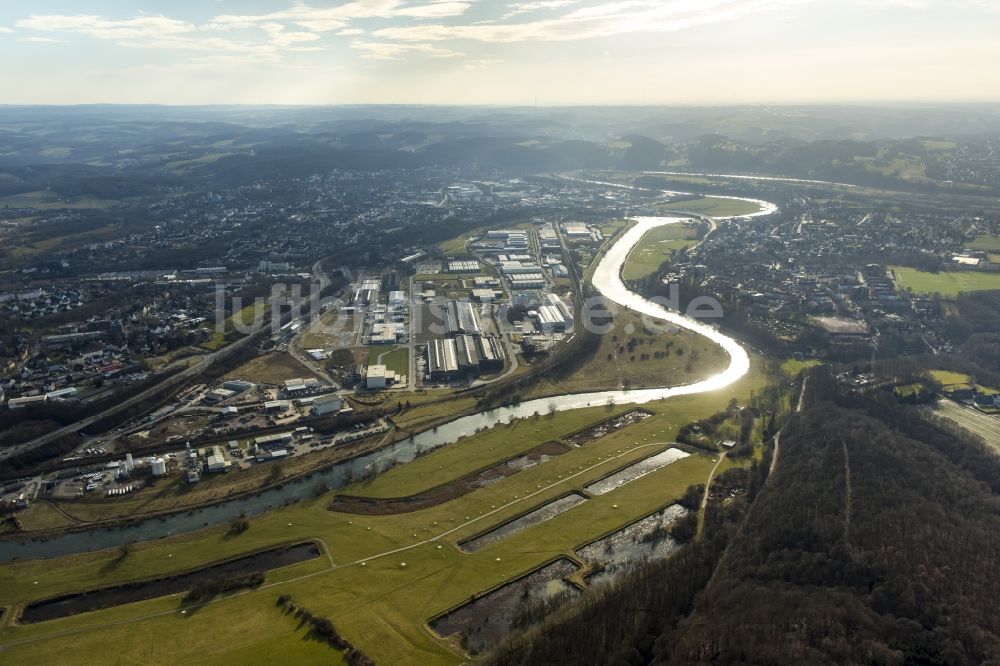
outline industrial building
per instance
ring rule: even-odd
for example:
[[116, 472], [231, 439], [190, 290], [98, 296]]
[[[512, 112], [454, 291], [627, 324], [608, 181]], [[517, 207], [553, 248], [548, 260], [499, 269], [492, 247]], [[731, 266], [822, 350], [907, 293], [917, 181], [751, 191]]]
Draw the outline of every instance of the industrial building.
[[467, 335], [481, 335], [482, 331], [478, 316], [472, 303], [467, 301], [457, 301], [453, 300], [448, 302], [447, 307], [447, 322], [448, 334], [453, 336], [462, 334]]
[[313, 414], [320, 416], [338, 412], [343, 408], [344, 401], [341, 396], [334, 394], [330, 394], [318, 397], [313, 402]]
[[17, 409], [27, 407], [34, 405], [43, 404], [47, 399], [46, 395], [42, 394], [42, 395], [19, 397], [21, 398], [13, 398], [8, 401], [7, 405], [9, 409]]
[[500, 261], [500, 270], [507, 277], [520, 274], [541, 273], [541, 267], [537, 264], [529, 260], [522, 260], [509, 259]]
[[457, 346], [454, 339], [437, 339], [431, 341], [427, 347], [427, 363], [428, 373], [433, 381], [438, 381], [452, 378], [458, 374]]
[[287, 400], [273, 400], [264, 402], [264, 408], [266, 412], [285, 412], [291, 407], [291, 403]]
[[477, 351], [479, 358], [479, 368], [480, 372], [497, 372], [503, 369], [505, 361], [505, 354], [503, 345], [501, 341], [494, 337], [481, 337], [476, 339]]
[[502, 343], [498, 338], [464, 335], [459, 335], [454, 338], [433, 340], [428, 345], [428, 373], [433, 381], [449, 380], [464, 375], [497, 372], [503, 369], [506, 357]]
[[221, 472], [225, 472], [229, 470], [231, 463], [225, 456], [224, 452], [220, 446], [214, 445], [206, 457], [206, 470], [211, 473]]
[[572, 310], [557, 294], [545, 294], [543, 302], [536, 310], [529, 314], [536, 320], [540, 330], [547, 332], [565, 332], [572, 329], [574, 319]]
[[379, 389], [388, 387], [400, 380], [394, 371], [388, 370], [386, 366], [381, 364], [374, 364], [367, 366], [365, 373], [365, 386], [369, 389]]
[[388, 305], [393, 308], [398, 308], [404, 306], [406, 303], [406, 296], [404, 291], [398, 290], [389, 291], [388, 301]]
[[475, 273], [480, 271], [480, 265], [478, 261], [474, 260], [454, 260], [448, 262], [448, 273]]
[[235, 396], [238, 392], [224, 388], [218, 388], [209, 391], [205, 394], [204, 399], [206, 403], [213, 404], [221, 402]]
[[472, 336], [466, 335], [459, 335], [455, 337], [456, 353], [456, 358], [459, 371], [463, 373], [476, 372], [479, 370], [479, 357], [475, 340]]
[[318, 388], [320, 384], [317, 378], [312, 377], [310, 378], [297, 378], [286, 380], [284, 383], [286, 392], [290, 394], [297, 394]]
[[255, 443], [259, 446], [283, 445], [291, 442], [293, 437], [293, 432], [283, 432], [269, 435], [260, 436], [255, 439]]
[[372, 305], [378, 302], [378, 297], [381, 286], [381, 281], [376, 278], [366, 278], [361, 283], [355, 293], [354, 298], [354, 304]]
[[511, 234], [518, 233], [514, 230], [491, 230], [487, 232], [486, 237], [487, 239], [496, 240], [506, 240]]
[[520, 290], [541, 289], [545, 287], [546, 283], [543, 274], [539, 273], [533, 273], [514, 275], [508, 277], [511, 288], [515, 290]]
[[369, 338], [369, 344], [393, 344], [403, 340], [406, 336], [406, 329], [403, 323], [395, 322], [393, 323], [377, 323], [373, 324]]
[[542, 249], [552, 249], [560, 247], [560, 243], [556, 232], [551, 223], [547, 223], [538, 230], [538, 236]]
[[480, 302], [489, 302], [493, 300], [497, 297], [497, 292], [493, 289], [478, 289], [473, 289], [471, 293], [473, 301]]

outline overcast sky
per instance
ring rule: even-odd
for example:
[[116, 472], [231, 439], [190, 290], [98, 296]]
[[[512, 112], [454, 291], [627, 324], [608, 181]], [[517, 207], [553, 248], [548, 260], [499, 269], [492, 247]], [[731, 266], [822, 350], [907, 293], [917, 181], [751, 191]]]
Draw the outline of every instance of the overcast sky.
[[328, 0], [175, 0], [167, 1], [79, 0], [0, 0], [0, 103], [253, 103], [286, 104], [404, 103], [541, 104], [698, 104], [903, 101], [1000, 101], [1000, 0]]

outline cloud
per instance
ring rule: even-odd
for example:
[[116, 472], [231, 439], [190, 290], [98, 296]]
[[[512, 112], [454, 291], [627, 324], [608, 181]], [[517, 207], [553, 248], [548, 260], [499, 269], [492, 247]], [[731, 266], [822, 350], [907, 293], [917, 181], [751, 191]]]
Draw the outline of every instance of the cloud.
[[[220, 59], [234, 59], [242, 61], [249, 59], [278, 60], [283, 52], [300, 52], [320, 50], [319, 46], [305, 46], [302, 44], [319, 40], [320, 36], [312, 32], [290, 31], [282, 24], [273, 22], [256, 25], [263, 33], [263, 39], [230, 39], [206, 34], [203, 28], [194, 24], [160, 15], [144, 15], [123, 19], [113, 19], [95, 15], [32, 15], [15, 23], [19, 28], [43, 32], [77, 34], [114, 42], [123, 47], [202, 52], [217, 52]], [[44, 37], [32, 37], [29, 41], [57, 41]]]
[[418, 54], [436, 58], [447, 58], [460, 57], [464, 54], [431, 44], [404, 44], [393, 42], [375, 42], [358, 40], [351, 43], [352, 48], [360, 52], [362, 58], [369, 60], [398, 60], [408, 55]]
[[463, 67], [467, 70], [471, 71], [475, 71], [488, 69], [491, 65], [505, 62], [500, 59], [473, 59], [475, 60], [470, 60], [463, 63]]
[[510, 43], [530, 41], [570, 41], [643, 32], [670, 32], [706, 24], [736, 19], [750, 14], [804, 3], [810, 0], [617, 0], [579, 8], [555, 18], [516, 23], [499, 23], [493, 22], [462, 25], [429, 24], [384, 28], [374, 32], [377, 37], [394, 40], [423, 42], [456, 39], [495, 43]]
[[9, 34], [14, 32], [14, 30], [8, 27], [2, 26], [0, 26], [0, 34]]
[[21, 19], [16, 22], [16, 27], [48, 32], [69, 32], [82, 34], [102, 39], [139, 39], [169, 35], [174, 35], [192, 32], [196, 29], [193, 24], [159, 15], [141, 16], [128, 19], [110, 19], [95, 15], [32, 15], [25, 19]]
[[209, 21], [208, 27], [217, 30], [243, 29], [264, 23], [280, 22], [293, 24], [303, 29], [315, 32], [325, 32], [347, 28], [352, 21], [359, 19], [388, 19], [402, 17], [421, 19], [439, 19], [463, 15], [471, 5], [470, 0], [447, 0], [414, 4], [406, 3], [401, 0], [355, 0], [333, 7], [313, 7], [303, 4], [297, 4], [288, 9], [261, 15], [251, 15], [233, 14], [216, 16]]
[[37, 36], [29, 36], [27, 37], [20, 38], [17, 40], [21, 42], [32, 43], [65, 43], [64, 40], [60, 40], [52, 38], [43, 37]]
[[576, 4], [580, 1], [578, 0], [536, 0], [534, 1], [513, 3], [507, 6], [508, 11], [500, 18], [504, 20], [523, 14], [540, 11], [556, 9]]

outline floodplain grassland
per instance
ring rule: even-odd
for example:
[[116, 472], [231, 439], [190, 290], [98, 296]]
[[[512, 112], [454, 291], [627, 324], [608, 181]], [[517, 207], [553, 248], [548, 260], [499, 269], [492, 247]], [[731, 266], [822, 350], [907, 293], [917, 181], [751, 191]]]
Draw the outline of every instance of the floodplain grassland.
[[696, 244], [697, 230], [690, 224], [675, 224], [655, 228], [647, 233], [631, 252], [622, 272], [623, 280], [637, 280], [645, 277], [657, 271], [662, 263], [674, 253]]
[[579, 364], [567, 376], [542, 378], [525, 393], [525, 397], [539, 397], [557, 394], [610, 389], [677, 386], [693, 382], [719, 372], [728, 365], [729, 359], [722, 349], [702, 336], [684, 329], [658, 330], [663, 322], [652, 322], [656, 327], [651, 330], [646, 328], [642, 316], [636, 313], [619, 309], [611, 330], [601, 335], [599, 347], [589, 358]]
[[[286, 626], [274, 603], [279, 594], [289, 593], [296, 602], [333, 621], [344, 636], [380, 663], [449, 664], [463, 661], [450, 642], [437, 639], [424, 625], [429, 619], [479, 593], [560, 556], [679, 497], [690, 484], [704, 482], [715, 463], [711, 454], [688, 457], [473, 554], [459, 552], [456, 543], [666, 447], [682, 424], [712, 414], [731, 397], [744, 400], [767, 383], [758, 358], [751, 373], [736, 384], [716, 393], [679, 397], [646, 405], [655, 415], [464, 496], [429, 509], [398, 515], [364, 516], [329, 512], [330, 493], [251, 518], [249, 529], [234, 537], [224, 525], [177, 537], [136, 544], [124, 559], [115, 550], [75, 555], [55, 560], [28, 560], [0, 566], [0, 603], [9, 604], [186, 570], [270, 546], [312, 538], [322, 540], [336, 564], [333, 569], [304, 567], [300, 577], [279, 570], [269, 573], [265, 587], [218, 600], [182, 617], [179, 597], [157, 599], [28, 626], [6, 626], [0, 637], [5, 656], [21, 664], [71, 654], [96, 661], [121, 652], [123, 636], [141, 636], [143, 644], [173, 646], [144, 651], [145, 663], [175, 663], [179, 660], [225, 659], [227, 655], [313, 652], [293, 626]], [[344, 493], [396, 495], [439, 484], [548, 439], [565, 436], [627, 406], [542, 415], [444, 447], [367, 483], [347, 488]], [[241, 627], [240, 631], [220, 630], [216, 644], [206, 645], [207, 626]]]
[[1000, 273], [992, 273], [969, 271], [945, 271], [933, 273], [902, 266], [891, 266], [898, 287], [922, 294], [939, 294], [943, 297], [950, 298], [956, 297], [959, 293], [977, 291], [996, 290], [1000, 289]]
[[697, 199], [682, 200], [658, 205], [657, 209], [664, 213], [675, 212], [688, 212], [713, 217], [724, 217], [749, 215], [761, 211], [760, 205], [752, 201], [747, 201], [726, 197], [705, 196]]

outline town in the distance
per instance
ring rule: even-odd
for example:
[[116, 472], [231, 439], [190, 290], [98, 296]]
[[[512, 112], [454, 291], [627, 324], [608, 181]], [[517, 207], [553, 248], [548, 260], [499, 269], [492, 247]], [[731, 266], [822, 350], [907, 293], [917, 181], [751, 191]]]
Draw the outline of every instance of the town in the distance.
[[399, 663], [403, 664], [986, 663], [1000, 658], [996, 565], [1000, 519], [1000, 125], [998, 107], [535, 108], [429, 107], [9, 107], [0, 115], [0, 663]]

